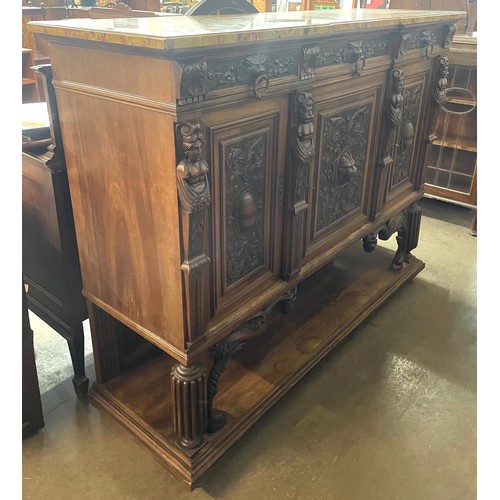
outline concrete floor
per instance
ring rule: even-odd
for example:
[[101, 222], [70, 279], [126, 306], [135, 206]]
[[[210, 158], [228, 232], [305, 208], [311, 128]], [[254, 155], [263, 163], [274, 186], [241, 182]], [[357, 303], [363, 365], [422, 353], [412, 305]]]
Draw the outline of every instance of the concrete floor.
[[[111, 417], [75, 397], [69, 378], [42, 394], [45, 427], [35, 435], [22, 441], [23, 499], [222, 499], [407, 500], [466, 500], [476, 498], [476, 240], [468, 233], [472, 213], [467, 209], [427, 199], [420, 204], [424, 210], [420, 243], [414, 254], [426, 263], [426, 269], [380, 309], [361, 327], [323, 361], [254, 426], [251, 431], [216, 464], [197, 489], [190, 493], [133, 440]], [[95, 379], [89, 355], [90, 383]], [[380, 245], [395, 247], [395, 242], [391, 241]]]

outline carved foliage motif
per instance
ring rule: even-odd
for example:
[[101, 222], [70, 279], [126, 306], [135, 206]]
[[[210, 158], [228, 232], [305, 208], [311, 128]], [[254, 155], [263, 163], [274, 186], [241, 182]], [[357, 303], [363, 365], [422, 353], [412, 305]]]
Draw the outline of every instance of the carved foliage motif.
[[[331, 41], [322, 42], [315, 46], [309, 48], [311, 51], [314, 47], [314, 59], [315, 67], [322, 67], [346, 63], [355, 63], [362, 58], [366, 58], [375, 57], [383, 55], [388, 55], [389, 51], [389, 44], [388, 39], [367, 39], [365, 40], [357, 40], [337, 42], [335, 43]], [[302, 71], [306, 72], [304, 66]]]
[[290, 75], [297, 73], [297, 62], [296, 51], [281, 51], [270, 54], [257, 54], [249, 56], [243, 59], [234, 59], [211, 61], [208, 64], [208, 85], [210, 90], [223, 87], [241, 84], [253, 84], [256, 78], [260, 75], [266, 75], [269, 77], [274, 77]]
[[293, 164], [296, 180], [294, 192], [294, 203], [305, 199], [305, 193], [309, 178], [309, 164], [314, 159], [315, 153], [313, 117], [313, 112], [314, 102], [309, 92], [297, 92], [295, 99], [295, 111], [296, 117], [293, 129], [293, 136], [291, 149]]
[[395, 186], [401, 182], [409, 178], [410, 174], [414, 134], [414, 126], [417, 122], [422, 95], [422, 85], [414, 85], [406, 88], [404, 94], [403, 106], [402, 123], [399, 129], [397, 140], [399, 146], [396, 151], [392, 179], [392, 186]]
[[312, 45], [314, 46], [304, 47], [302, 53], [301, 75], [301, 79], [306, 79], [310, 78], [314, 76], [314, 72], [318, 64], [318, 60], [320, 52], [320, 48], [316, 45]]
[[203, 254], [203, 239], [205, 227], [205, 218], [203, 212], [199, 211], [192, 214], [190, 218], [189, 225], [189, 251], [188, 258], [189, 260], [193, 259], [197, 256]]
[[318, 197], [318, 213], [315, 228], [320, 231], [360, 206], [362, 189], [363, 172], [365, 163], [371, 113], [371, 105], [365, 105], [358, 109], [351, 109], [327, 118], [322, 123], [322, 131], [323, 145], [320, 158], [320, 177]]
[[425, 48], [427, 57], [432, 53], [433, 47], [437, 42], [438, 38], [438, 34], [436, 31], [427, 30], [423, 31], [414, 31], [401, 33], [398, 53], [398, 57], [403, 57], [408, 51], [412, 50]]
[[176, 125], [176, 140], [179, 158], [181, 159], [177, 165], [177, 181], [178, 193], [181, 207], [184, 212], [191, 213], [204, 209], [209, 206], [211, 200], [208, 173], [209, 169], [207, 163], [201, 157], [201, 150], [204, 140], [199, 123], [192, 123], [184, 122]]
[[227, 222], [226, 226], [227, 282], [229, 286], [261, 266], [264, 261], [263, 250], [264, 228], [264, 208], [266, 161], [265, 162], [267, 146], [265, 133], [260, 133], [243, 139], [225, 147], [226, 197], [226, 206]]
[[199, 60], [191, 61], [184, 61], [180, 62], [182, 68], [181, 87], [181, 95], [183, 103], [194, 102], [204, 99], [205, 94], [207, 93], [208, 83], [207, 62], [203, 59]]

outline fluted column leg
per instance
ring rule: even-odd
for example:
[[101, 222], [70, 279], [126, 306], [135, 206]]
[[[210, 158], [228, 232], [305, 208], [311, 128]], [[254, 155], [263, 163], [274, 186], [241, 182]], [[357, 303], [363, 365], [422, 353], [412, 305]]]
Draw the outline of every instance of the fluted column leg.
[[206, 378], [205, 369], [200, 365], [185, 366], [181, 364], [177, 364], [172, 368], [171, 375], [171, 390], [173, 409], [173, 422], [174, 432], [179, 436], [181, 445], [189, 449], [196, 448], [200, 446], [203, 442], [207, 424], [207, 401]]

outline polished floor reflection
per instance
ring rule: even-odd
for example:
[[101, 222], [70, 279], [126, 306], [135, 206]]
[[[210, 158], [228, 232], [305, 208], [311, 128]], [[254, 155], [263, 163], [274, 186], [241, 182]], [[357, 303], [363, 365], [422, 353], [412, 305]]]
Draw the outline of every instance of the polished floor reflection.
[[[252, 428], [243, 439], [224, 455], [191, 494], [144, 450], [114, 420], [85, 401], [77, 401], [69, 377], [53, 385], [48, 373], [44, 383], [48, 389], [42, 395], [45, 427], [35, 435], [23, 441], [23, 499], [30, 499], [228, 499], [232, 500], [275, 499], [352, 500], [471, 499], [476, 497], [476, 240], [470, 235], [469, 226], [473, 214], [467, 209], [431, 200], [422, 200], [424, 213], [420, 243], [414, 254], [426, 263], [426, 268], [408, 285], [404, 287], [338, 348], [325, 359]], [[37, 338], [37, 364], [46, 358], [41, 352], [46, 344]], [[95, 379], [92, 358], [87, 355], [90, 382]], [[40, 371], [54, 370], [53, 355], [46, 366], [37, 366]], [[35, 336], [40, 335], [42, 327], [35, 319], [32, 325]], [[59, 376], [66, 377], [68, 367], [61, 367]], [[395, 248], [395, 240], [380, 244]]]

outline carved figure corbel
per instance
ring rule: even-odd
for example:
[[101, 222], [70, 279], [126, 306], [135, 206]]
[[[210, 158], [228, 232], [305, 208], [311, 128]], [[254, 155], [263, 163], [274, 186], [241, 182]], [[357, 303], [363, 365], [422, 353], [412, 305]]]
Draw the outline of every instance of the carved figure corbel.
[[207, 163], [201, 158], [201, 148], [203, 144], [203, 135], [199, 123], [191, 123], [185, 122], [176, 125], [176, 137], [179, 156], [182, 157], [177, 166], [177, 182], [179, 198], [182, 210], [188, 213], [192, 213], [205, 208], [209, 205], [211, 200], [208, 173], [209, 169]]
[[432, 92], [433, 103], [433, 113], [430, 128], [429, 140], [433, 140], [435, 136], [434, 132], [439, 112], [446, 99], [446, 93], [448, 82], [447, 78], [449, 74], [449, 62], [447, 56], [442, 56], [438, 58], [437, 80]]
[[204, 298], [208, 295], [209, 279], [209, 245], [206, 230], [208, 223], [208, 209], [211, 203], [211, 195], [208, 175], [209, 169], [208, 165], [202, 157], [203, 134], [199, 123], [182, 122], [176, 125], [175, 130], [179, 161], [176, 169], [178, 194], [181, 211], [181, 225], [183, 249], [183, 261], [181, 265], [184, 283], [184, 293], [186, 297], [186, 304], [197, 304], [197, 307], [189, 307], [187, 313], [188, 342], [192, 342], [195, 338], [204, 332], [210, 317], [210, 306]]
[[289, 209], [292, 213], [289, 230], [292, 243], [292, 249], [287, 266], [289, 276], [298, 271], [302, 259], [305, 254], [305, 237], [306, 217], [309, 206], [306, 200], [306, 189], [309, 183], [309, 174], [310, 162], [314, 159], [315, 153], [313, 115], [314, 117], [314, 103], [311, 93], [306, 91], [300, 91], [295, 94], [294, 107], [294, 121], [291, 132], [291, 167], [289, 199]]
[[393, 147], [399, 147], [399, 145], [395, 143], [397, 128], [402, 120], [402, 110], [404, 94], [404, 75], [402, 69], [393, 69], [391, 73], [391, 82], [390, 93], [385, 110], [385, 120], [389, 127], [389, 130], [384, 151], [384, 162], [386, 162], [393, 156]]
[[292, 154], [295, 160], [302, 164], [309, 163], [314, 157], [315, 151], [315, 147], [313, 139], [314, 129], [313, 120], [314, 106], [314, 102], [310, 92], [301, 92], [296, 93], [296, 112], [297, 118], [294, 130], [294, 136], [292, 150]]
[[449, 74], [449, 62], [447, 56], [443, 56], [438, 59], [438, 78], [437, 83], [433, 90], [433, 98], [436, 103], [440, 108], [446, 99], [446, 91], [448, 83], [447, 78]]

